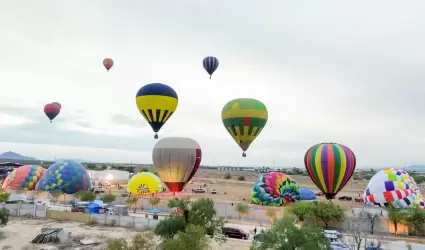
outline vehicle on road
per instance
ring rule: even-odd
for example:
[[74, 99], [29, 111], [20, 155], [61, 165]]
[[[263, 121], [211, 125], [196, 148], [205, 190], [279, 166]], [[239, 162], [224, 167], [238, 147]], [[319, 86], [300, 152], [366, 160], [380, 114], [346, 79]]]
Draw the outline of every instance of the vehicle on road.
[[350, 248], [346, 245], [340, 242], [331, 242], [331, 248], [334, 250], [350, 250]]
[[342, 233], [338, 231], [334, 230], [324, 230], [324, 233], [328, 235], [333, 235], [339, 238], [340, 237], [342, 236]]
[[238, 228], [227, 227], [223, 227], [222, 229], [222, 233], [227, 237], [232, 238], [247, 239], [249, 238], [249, 234]]
[[211, 194], [217, 194], [217, 191], [214, 189], [212, 189], [211, 192]]
[[198, 189], [192, 189], [192, 192], [195, 193], [205, 193], [206, 191], [205, 190], [201, 188], [196, 188]]

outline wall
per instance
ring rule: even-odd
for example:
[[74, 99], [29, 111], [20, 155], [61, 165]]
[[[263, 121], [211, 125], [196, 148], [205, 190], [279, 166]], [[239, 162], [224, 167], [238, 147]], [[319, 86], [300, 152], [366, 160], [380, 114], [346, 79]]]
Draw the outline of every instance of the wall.
[[76, 221], [74, 222], [89, 223], [90, 221], [90, 215], [88, 214], [73, 212], [61, 211], [53, 210], [49, 209], [47, 212], [47, 217], [51, 219], [63, 221], [63, 220]]
[[46, 217], [46, 213], [47, 209], [46, 207], [40, 205], [30, 204], [1, 204], [0, 207], [5, 208], [9, 210], [11, 216], [25, 216], [42, 217]]
[[145, 217], [123, 216], [112, 215], [100, 214], [92, 214], [91, 217], [91, 223], [100, 225], [117, 226], [130, 228], [134, 228], [142, 230], [154, 229], [159, 222], [159, 220], [155, 220], [146, 218]]

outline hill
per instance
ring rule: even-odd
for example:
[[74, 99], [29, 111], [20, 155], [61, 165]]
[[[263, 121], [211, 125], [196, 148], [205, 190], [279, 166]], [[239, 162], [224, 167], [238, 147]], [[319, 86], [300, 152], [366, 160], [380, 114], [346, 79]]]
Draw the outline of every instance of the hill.
[[1, 154], [0, 155], [0, 159], [16, 160], [20, 160], [29, 161], [37, 160], [36, 158], [32, 157], [25, 156], [11, 151], [7, 151], [9, 152], [5, 152]]
[[421, 173], [425, 172], [425, 165], [409, 165], [411, 166], [407, 166], [405, 169], [406, 171], [411, 172], [415, 171], [416, 172], [423, 172]]

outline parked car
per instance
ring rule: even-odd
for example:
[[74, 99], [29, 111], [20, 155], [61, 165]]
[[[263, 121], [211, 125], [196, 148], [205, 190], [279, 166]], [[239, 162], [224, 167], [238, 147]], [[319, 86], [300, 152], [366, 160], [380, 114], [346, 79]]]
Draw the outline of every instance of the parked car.
[[338, 232], [340, 231], [332, 230], [324, 230], [324, 233], [329, 235], [333, 235], [337, 237], [338, 238], [342, 236], [342, 233]]
[[205, 193], [205, 190], [200, 188], [196, 188], [198, 189], [192, 189], [192, 192], [195, 193]]
[[227, 237], [234, 238], [247, 239], [249, 238], [249, 234], [238, 228], [227, 227], [223, 227], [222, 229], [222, 233]]
[[217, 191], [214, 189], [212, 189], [211, 192], [211, 194], [217, 194]]
[[334, 250], [350, 250], [350, 248], [346, 245], [340, 242], [331, 242], [331, 248]]

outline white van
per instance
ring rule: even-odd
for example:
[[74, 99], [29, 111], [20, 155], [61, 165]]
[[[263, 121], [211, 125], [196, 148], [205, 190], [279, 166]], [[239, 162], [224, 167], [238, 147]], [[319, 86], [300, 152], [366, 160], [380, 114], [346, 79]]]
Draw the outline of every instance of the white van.
[[333, 236], [337, 238], [341, 237], [342, 235], [343, 234], [335, 230], [324, 230], [325, 235]]

